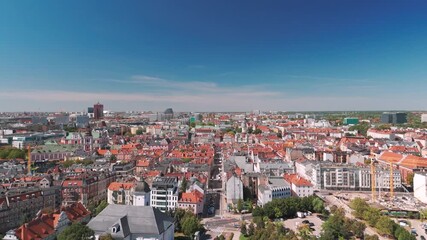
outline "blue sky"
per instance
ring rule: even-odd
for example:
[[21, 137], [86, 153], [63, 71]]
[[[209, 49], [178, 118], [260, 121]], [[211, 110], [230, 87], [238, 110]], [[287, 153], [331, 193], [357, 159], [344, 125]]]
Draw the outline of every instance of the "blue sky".
[[178, 111], [243, 111], [256, 109], [267, 110], [399, 110], [426, 109], [427, 95], [427, 1], [421, 1], [188, 1], [0, 1], [0, 111], [81, 111], [98, 100], [111, 110], [163, 110], [169, 106]]

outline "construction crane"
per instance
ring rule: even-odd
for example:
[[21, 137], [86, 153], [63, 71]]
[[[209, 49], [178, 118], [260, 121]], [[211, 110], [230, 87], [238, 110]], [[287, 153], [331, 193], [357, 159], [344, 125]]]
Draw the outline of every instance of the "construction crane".
[[375, 160], [373, 159], [371, 159], [371, 187], [372, 201], [373, 203], [376, 199], [376, 171]]
[[27, 147], [28, 151], [28, 155], [27, 166], [27, 174], [30, 175], [31, 175], [31, 168], [32, 164], [31, 159], [31, 147], [29, 144]]
[[394, 178], [393, 169], [393, 165], [390, 161], [389, 168], [390, 166], [390, 199], [393, 199], [394, 197]]

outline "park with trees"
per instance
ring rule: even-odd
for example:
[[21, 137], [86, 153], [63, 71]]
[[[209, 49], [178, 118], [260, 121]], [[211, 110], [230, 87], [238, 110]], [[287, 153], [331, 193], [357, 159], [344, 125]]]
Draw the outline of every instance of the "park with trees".
[[297, 212], [306, 212], [308, 211], [318, 213], [324, 213], [326, 212], [323, 201], [319, 198], [315, 196], [302, 197], [304, 198], [294, 197], [276, 199], [266, 204], [262, 207], [255, 207], [252, 212], [253, 217], [268, 217], [269, 219], [284, 218], [282, 219], [294, 218], [297, 214]]
[[353, 215], [357, 218], [361, 219], [367, 222], [369, 226], [376, 228], [377, 232], [382, 235], [385, 236], [400, 240], [415, 240], [416, 238], [408, 231], [403, 227], [398, 224], [389, 217], [380, 213], [382, 212], [377, 208], [371, 206], [364, 200], [360, 198], [354, 198], [350, 203], [350, 207], [354, 210]]

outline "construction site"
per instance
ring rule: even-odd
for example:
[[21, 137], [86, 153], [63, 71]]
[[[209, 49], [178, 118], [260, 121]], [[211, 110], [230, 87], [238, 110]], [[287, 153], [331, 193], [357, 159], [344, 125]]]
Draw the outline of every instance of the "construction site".
[[[373, 206], [377, 207], [384, 212], [397, 217], [409, 217], [413, 216], [419, 212], [419, 210], [427, 207], [427, 205], [421, 202], [413, 196], [413, 192], [403, 191], [395, 191], [394, 181], [395, 182], [393, 171], [396, 171], [391, 163], [387, 166], [383, 164], [379, 165], [376, 161], [372, 161], [370, 166], [371, 176], [371, 191], [350, 192], [344, 191], [339, 191], [333, 194], [337, 198], [344, 201], [347, 205], [353, 198], [361, 198], [365, 200]], [[388, 167], [390, 174], [383, 176], [376, 174], [378, 168], [384, 169], [384, 167]], [[383, 187], [383, 182], [389, 183], [389, 186]], [[385, 176], [389, 179], [384, 179]]]

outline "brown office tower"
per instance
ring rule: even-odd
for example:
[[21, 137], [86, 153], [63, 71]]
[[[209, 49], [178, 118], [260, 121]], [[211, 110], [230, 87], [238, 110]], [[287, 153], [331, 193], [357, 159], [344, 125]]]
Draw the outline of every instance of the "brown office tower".
[[103, 109], [104, 109], [103, 105], [98, 102], [98, 103], [94, 105], [93, 109], [94, 119], [101, 119], [103, 116]]

